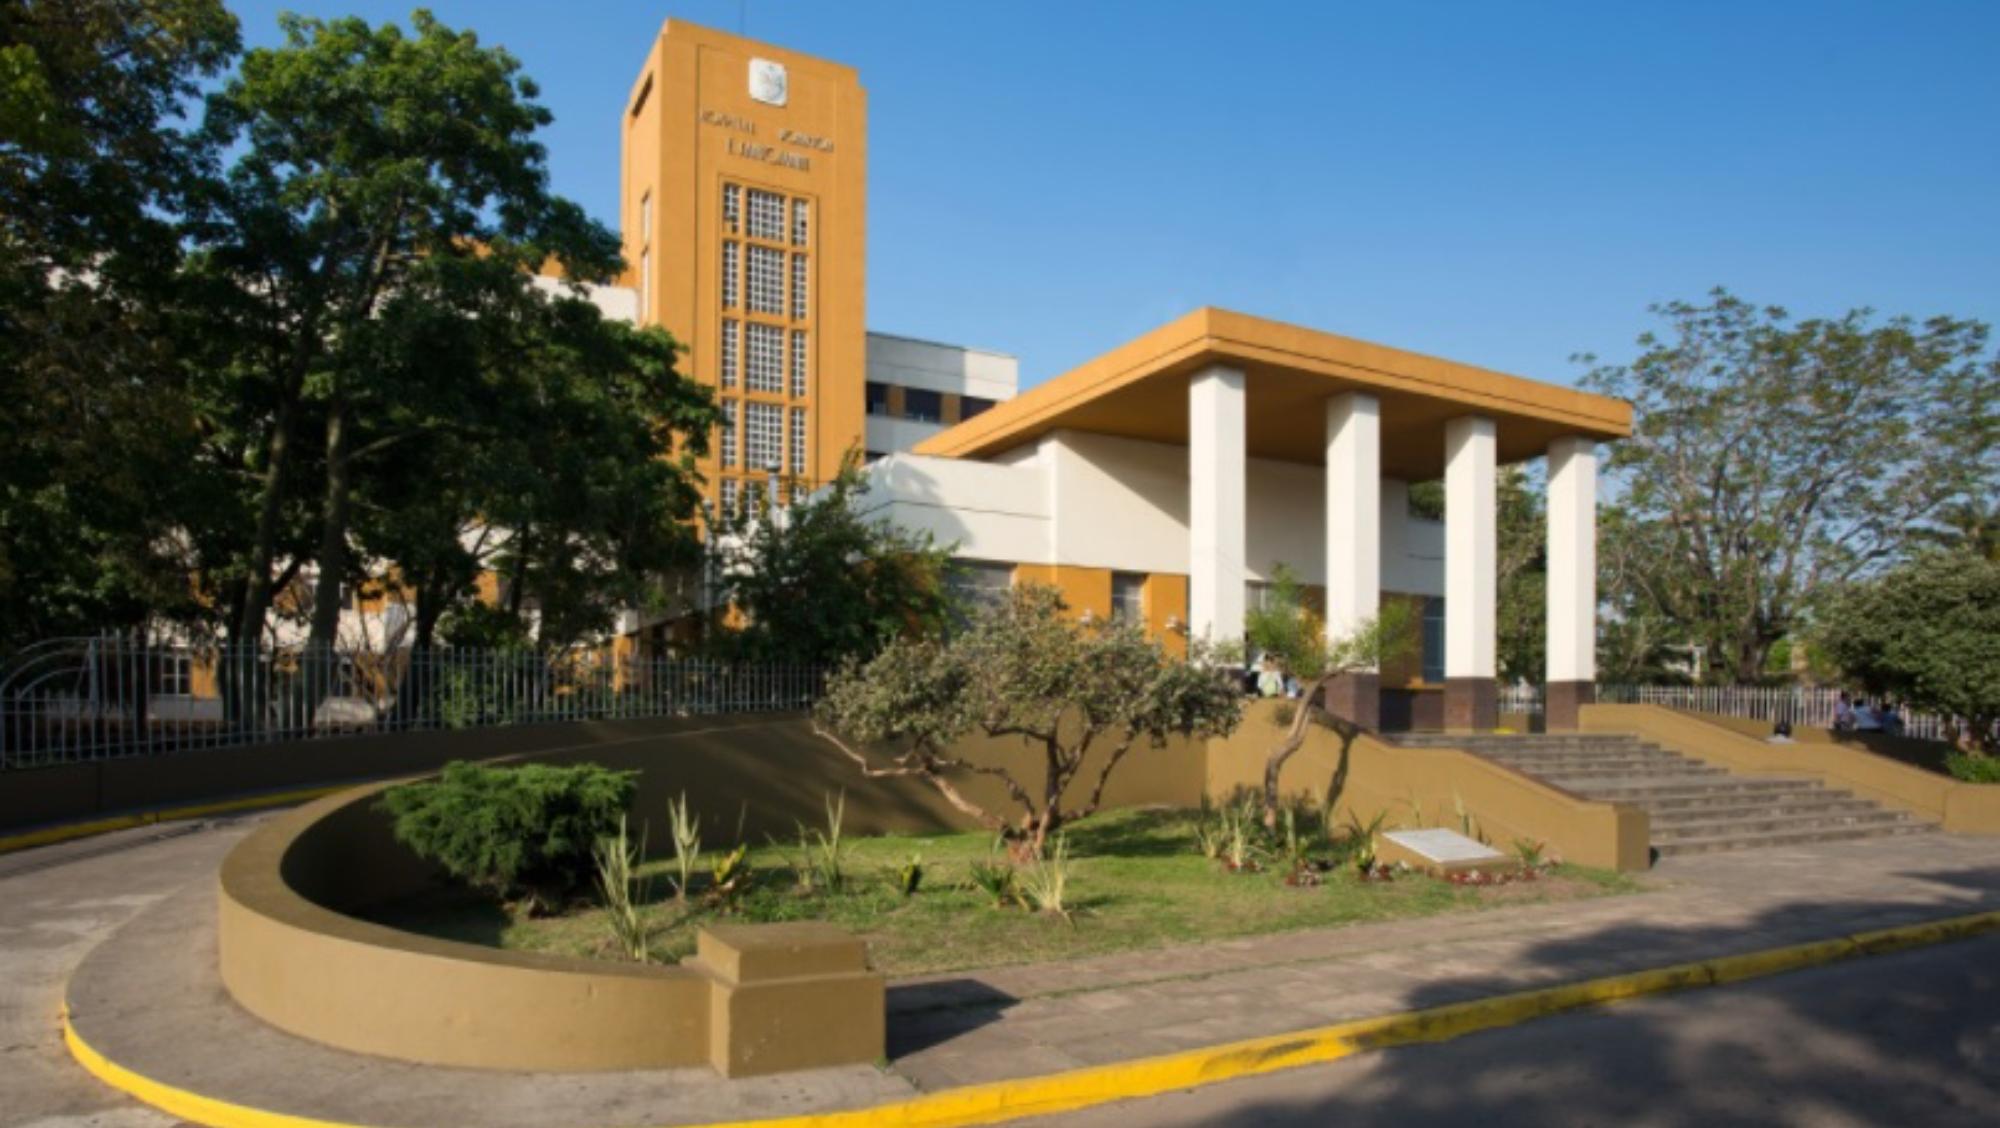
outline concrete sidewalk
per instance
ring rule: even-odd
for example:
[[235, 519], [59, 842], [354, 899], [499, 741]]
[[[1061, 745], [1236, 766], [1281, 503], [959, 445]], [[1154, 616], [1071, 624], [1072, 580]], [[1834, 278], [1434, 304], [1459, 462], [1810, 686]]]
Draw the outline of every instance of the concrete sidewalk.
[[[31, 934], [111, 893], [145, 910], [83, 962], [73, 985], [78, 1032], [113, 1060], [169, 1084], [276, 1111], [368, 1124], [578, 1125], [697, 1122], [861, 1107], [926, 1091], [1043, 1074], [1565, 982], [2000, 907], [2000, 841], [1927, 836], [1707, 857], [1661, 865], [1639, 895], [1290, 934], [1106, 958], [901, 981], [891, 986], [889, 1065], [726, 1083], [701, 1070], [583, 1075], [523, 1075], [421, 1068], [331, 1050], [277, 1033], [236, 1009], [214, 980], [211, 873], [234, 832], [219, 831], [8, 877], [0, 866], [0, 950], [11, 949], [23, 911]], [[79, 1072], [48, 1037], [56, 999], [46, 979], [35, 993], [42, 1010], [22, 1076], [41, 1094], [0, 1102], [0, 1118], [80, 1111]], [[183, 875], [178, 892], [148, 907], [170, 871]], [[18, 1035], [30, 1016], [15, 1007], [5, 1017]]]

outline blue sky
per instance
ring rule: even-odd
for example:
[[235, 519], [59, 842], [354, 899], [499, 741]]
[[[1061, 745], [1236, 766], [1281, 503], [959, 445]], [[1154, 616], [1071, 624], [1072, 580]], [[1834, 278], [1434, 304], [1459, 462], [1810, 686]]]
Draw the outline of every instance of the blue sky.
[[[880, 330], [1012, 351], [1031, 385], [1198, 305], [1216, 304], [1544, 379], [1573, 380], [1573, 352], [1629, 357], [1651, 301], [1700, 295], [1716, 284], [1805, 315], [1869, 305], [1885, 312], [2000, 317], [2000, 2], [1727, 2], [1299, 3], [890, 2], [886, 0], [434, 1], [432, 11], [519, 56], [557, 118], [547, 137], [555, 186], [609, 222], [617, 204], [619, 106], [661, 20], [681, 17], [854, 64], [870, 93], [869, 325]], [[232, 1], [251, 44], [275, 42], [277, 11], [404, 20], [413, 4], [357, 0]]]

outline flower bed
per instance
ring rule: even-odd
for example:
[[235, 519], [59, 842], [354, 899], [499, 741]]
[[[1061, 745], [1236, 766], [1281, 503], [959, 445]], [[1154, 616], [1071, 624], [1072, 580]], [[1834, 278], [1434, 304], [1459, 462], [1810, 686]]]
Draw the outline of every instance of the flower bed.
[[[1519, 905], [1635, 891], [1638, 883], [1621, 875], [1567, 866], [1550, 867], [1536, 881], [1505, 886], [1460, 885], [1408, 873], [1390, 881], [1366, 881], [1353, 864], [1323, 864], [1306, 883], [1280, 855], [1235, 867], [1205, 856], [1198, 844], [1204, 816], [1196, 812], [1152, 809], [1113, 811], [1075, 825], [1065, 832], [1067, 859], [1058, 876], [1047, 863], [1015, 865], [983, 834], [879, 837], [841, 841], [829, 866], [822, 828], [808, 830], [804, 842], [755, 845], [725, 873], [726, 890], [718, 894], [712, 873], [730, 854], [712, 849], [691, 870], [685, 898], [674, 895], [680, 872], [669, 856], [639, 867], [635, 884], [647, 958], [666, 962], [690, 953], [696, 927], [719, 920], [833, 922], [866, 938], [878, 969], [900, 975], [1059, 959], [1290, 930], [1478, 910], [1490, 904]], [[369, 917], [404, 929], [513, 949], [627, 959], [603, 904], [579, 898], [552, 915], [528, 916], [468, 890], [435, 890], [377, 907]], [[1040, 911], [1050, 879], [1059, 877], [1059, 911]], [[655, 845], [669, 840], [664, 816], [649, 827]]]

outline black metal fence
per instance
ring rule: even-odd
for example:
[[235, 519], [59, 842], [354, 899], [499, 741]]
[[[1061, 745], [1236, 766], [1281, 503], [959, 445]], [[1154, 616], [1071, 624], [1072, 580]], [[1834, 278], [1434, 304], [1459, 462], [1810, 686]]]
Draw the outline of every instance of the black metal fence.
[[546, 722], [680, 716], [803, 709], [818, 699], [828, 670], [822, 666], [642, 658], [615, 654], [609, 646], [542, 652], [441, 648], [422, 653], [290, 648], [164, 645], [115, 637], [52, 640], [24, 649], [0, 668], [0, 770], [270, 742], [311, 740], [374, 732], [469, 728]]

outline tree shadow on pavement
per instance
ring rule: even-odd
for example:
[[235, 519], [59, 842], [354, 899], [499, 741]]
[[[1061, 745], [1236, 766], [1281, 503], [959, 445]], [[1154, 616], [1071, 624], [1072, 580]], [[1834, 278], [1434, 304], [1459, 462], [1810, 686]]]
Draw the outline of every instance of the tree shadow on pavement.
[[[1565, 1014], [1439, 1043], [1365, 1053], [1333, 1064], [1255, 1078], [1140, 1104], [1106, 1107], [1076, 1118], [1082, 1124], [1329, 1125], [1683, 1125], [1992, 1125], [2000, 1122], [2000, 934]], [[1538, 944], [1504, 974], [1459, 977], [1420, 985], [1405, 1000], [1415, 1010], [1519, 990], [1979, 911], [1996, 903], [1990, 896], [1961, 907], [1847, 900], [1787, 902], [1738, 927], [1617, 926]], [[1988, 894], [2000, 889], [2000, 870], [1905, 874]]]

